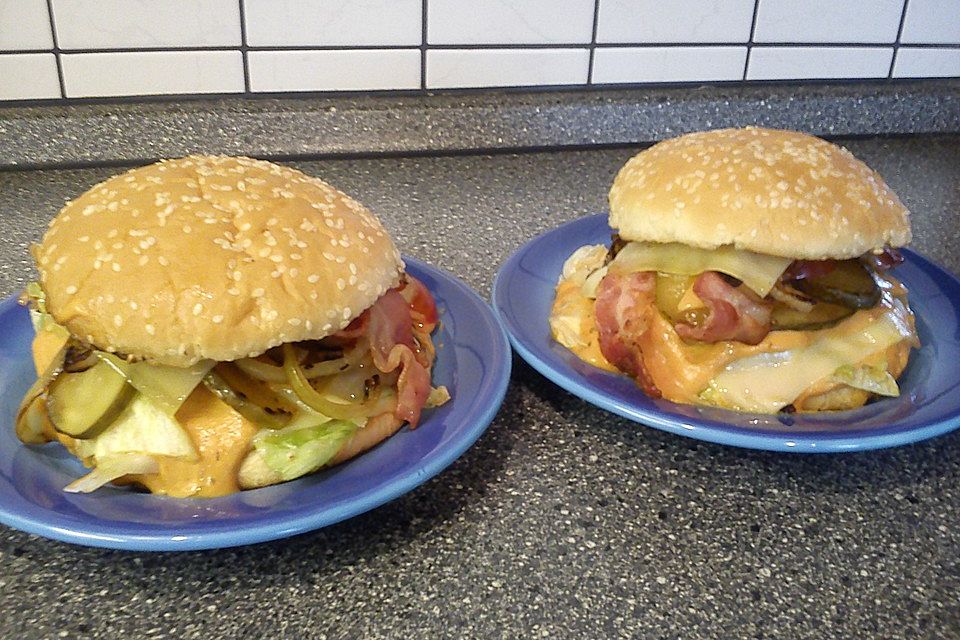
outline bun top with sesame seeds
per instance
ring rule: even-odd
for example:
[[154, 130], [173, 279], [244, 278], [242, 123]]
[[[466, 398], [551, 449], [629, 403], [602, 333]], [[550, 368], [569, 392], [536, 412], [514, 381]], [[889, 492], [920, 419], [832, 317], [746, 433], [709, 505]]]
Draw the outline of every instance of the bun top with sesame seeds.
[[399, 282], [404, 267], [398, 251], [380, 222], [360, 204], [324, 182], [287, 167], [243, 157], [193, 156], [134, 169], [109, 179], [64, 206], [34, 251], [49, 312], [74, 335], [98, 348], [176, 366], [186, 366], [203, 359], [226, 361], [259, 354], [281, 343], [320, 338], [340, 330]]
[[708, 249], [726, 245], [765, 254], [808, 260], [852, 258], [888, 246], [903, 246], [911, 240], [909, 212], [880, 176], [845, 149], [818, 138], [797, 132], [750, 127], [693, 133], [659, 143], [631, 158], [618, 174], [609, 193], [610, 223], [625, 241], [677, 242]]

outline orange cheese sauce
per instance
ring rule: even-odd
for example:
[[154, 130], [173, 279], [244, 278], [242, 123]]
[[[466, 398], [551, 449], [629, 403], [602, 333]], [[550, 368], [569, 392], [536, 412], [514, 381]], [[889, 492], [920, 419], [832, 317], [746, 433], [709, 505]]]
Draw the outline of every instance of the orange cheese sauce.
[[[603, 355], [600, 349], [594, 311], [594, 301], [582, 295], [580, 285], [565, 279], [558, 284], [555, 298], [550, 317], [568, 316], [578, 318], [580, 323], [580, 344], [565, 345], [581, 359], [599, 368], [614, 372], [619, 372]], [[557, 332], [553, 331], [553, 338], [563, 344], [558, 338]]]
[[128, 476], [128, 480], [143, 485], [153, 493], [181, 497], [214, 497], [234, 493], [240, 490], [237, 480], [239, 467], [250, 447], [250, 442], [258, 429], [202, 385], [199, 385], [183, 404], [175, 416], [177, 421], [189, 435], [198, 453], [198, 460], [192, 461], [177, 458], [159, 457], [159, 474]]

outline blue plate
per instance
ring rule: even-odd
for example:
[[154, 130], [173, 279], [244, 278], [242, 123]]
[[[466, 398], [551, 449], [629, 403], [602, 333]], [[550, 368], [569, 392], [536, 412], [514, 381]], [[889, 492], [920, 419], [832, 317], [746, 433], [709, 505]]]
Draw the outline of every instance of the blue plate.
[[626, 376], [609, 373], [587, 364], [551, 338], [548, 321], [556, 283], [566, 258], [582, 244], [609, 244], [611, 232], [604, 214], [576, 220], [535, 238], [511, 256], [498, 272], [493, 291], [494, 307], [517, 352], [539, 372], [568, 391], [593, 404], [627, 418], [669, 432], [716, 443], [766, 450], [801, 452], [845, 452], [897, 446], [943, 434], [960, 427], [960, 280], [917, 254], [905, 250], [905, 263], [897, 268], [895, 274], [909, 287], [922, 347], [912, 353], [908, 368], [900, 379], [901, 397], [877, 400], [858, 410], [817, 414], [771, 415], [732, 412], [716, 408], [677, 404], [648, 397]]
[[420, 485], [453, 462], [481, 435], [499, 408], [508, 384], [511, 360], [508, 341], [487, 304], [462, 282], [417, 260], [405, 258], [409, 273], [422, 280], [436, 298], [442, 321], [434, 340], [438, 346], [433, 381], [447, 386], [453, 398], [442, 407], [425, 411], [422, 423], [414, 430], [404, 429], [372, 450], [347, 463], [321, 473], [284, 484], [213, 499], [176, 499], [107, 486], [91, 494], [67, 494], [61, 488], [86, 472], [81, 464], [58, 445], [24, 446], [14, 435], [13, 422], [19, 401], [35, 377], [29, 355], [33, 331], [26, 311], [11, 298], [0, 304], [0, 410], [5, 428], [0, 429], [0, 523], [35, 534], [78, 544], [130, 550], [193, 550], [241, 545], [276, 539], [323, 527], [377, 507]]

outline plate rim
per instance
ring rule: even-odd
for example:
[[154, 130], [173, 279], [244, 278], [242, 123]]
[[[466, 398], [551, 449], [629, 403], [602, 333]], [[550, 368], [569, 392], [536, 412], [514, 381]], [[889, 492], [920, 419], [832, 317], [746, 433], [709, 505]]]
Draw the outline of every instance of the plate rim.
[[[509, 338], [490, 305], [474, 290], [455, 275], [418, 259], [403, 254], [402, 258], [410, 272], [420, 272], [451, 286], [471, 302], [485, 326], [496, 339], [485, 351], [488, 374], [481, 378], [482, 383], [467, 399], [468, 418], [459, 423], [469, 423], [459, 437], [448, 443], [425, 463], [416, 461], [397, 479], [374, 488], [360, 499], [351, 499], [318, 510], [283, 515], [265, 522], [255, 522], [236, 528], [223, 527], [213, 531], [190, 532], [187, 528], [182, 535], [166, 531], [156, 534], [123, 532], [122, 528], [94, 516], [87, 526], [65, 527], [51, 520], [20, 514], [0, 499], [0, 524], [41, 537], [84, 546], [130, 551], [196, 551], [234, 547], [277, 540], [323, 528], [370, 511], [411, 491], [433, 478], [463, 455], [483, 434], [501, 408], [510, 382], [512, 363]], [[17, 304], [17, 293], [0, 302], [0, 313]], [[215, 500], [219, 498], [175, 498], [146, 495], [161, 500]], [[430, 418], [418, 427], [426, 427]]]
[[[960, 410], [949, 419], [891, 433], [862, 436], [819, 434], [809, 435], [799, 432], [778, 434], [738, 432], [742, 428], [730, 423], [730, 430], [723, 430], [715, 426], [692, 418], [657, 409], [653, 410], [623, 403], [591, 385], [574, 372], [559, 369], [542, 357], [534, 347], [525, 343], [514, 329], [513, 322], [500, 302], [505, 295], [505, 280], [525, 255], [540, 243], [551, 237], [560, 237], [572, 227], [591, 224], [606, 224], [607, 213], [597, 213], [580, 217], [538, 234], [517, 248], [499, 268], [495, 277], [491, 295], [494, 312], [503, 326], [514, 349], [530, 366], [559, 387], [589, 403], [641, 425], [702, 441], [745, 449], [791, 453], [829, 454], [834, 453], [850, 453], [888, 448], [915, 443], [953, 431], [960, 428]], [[913, 250], [903, 249], [910, 259], [948, 277], [960, 289], [960, 278]]]

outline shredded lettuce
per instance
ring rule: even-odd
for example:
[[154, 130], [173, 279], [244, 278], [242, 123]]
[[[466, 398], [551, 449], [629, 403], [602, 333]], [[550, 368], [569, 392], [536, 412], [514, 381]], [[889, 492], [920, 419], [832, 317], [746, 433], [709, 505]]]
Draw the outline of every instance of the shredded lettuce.
[[95, 438], [75, 440], [76, 454], [83, 459], [93, 458], [99, 461], [116, 454], [135, 453], [182, 458], [192, 460], [197, 459], [197, 452], [189, 436], [180, 424], [165, 412], [155, 405], [151, 399], [141, 393], [137, 393], [113, 424]]
[[253, 442], [254, 447], [268, 467], [284, 481], [291, 480], [316, 471], [330, 461], [359, 428], [355, 423], [343, 420], [329, 420], [307, 426], [298, 424], [276, 431], [261, 431]]

